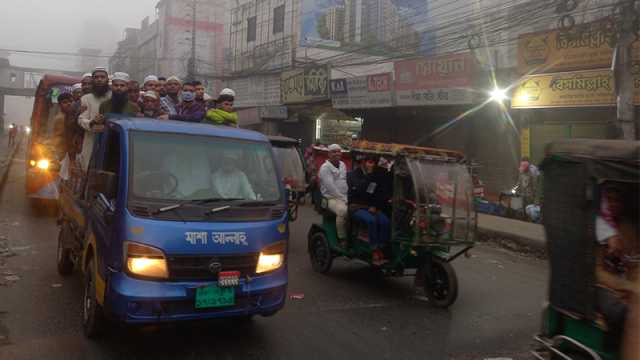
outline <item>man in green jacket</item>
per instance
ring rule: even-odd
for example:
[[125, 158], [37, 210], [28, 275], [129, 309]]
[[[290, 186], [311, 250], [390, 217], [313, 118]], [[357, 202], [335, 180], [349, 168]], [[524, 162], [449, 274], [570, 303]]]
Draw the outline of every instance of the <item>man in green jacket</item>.
[[128, 88], [129, 76], [127, 73], [119, 72], [113, 74], [111, 89], [112, 94], [111, 99], [104, 102], [100, 105], [99, 112], [103, 115], [108, 113], [125, 114], [123, 115], [136, 116], [140, 111], [139, 106], [129, 100]]
[[205, 118], [203, 122], [215, 125], [224, 125], [234, 127], [238, 127], [238, 114], [233, 110], [233, 106], [235, 95], [235, 93], [232, 89], [226, 88], [221, 91], [217, 101], [217, 108], [208, 110]]

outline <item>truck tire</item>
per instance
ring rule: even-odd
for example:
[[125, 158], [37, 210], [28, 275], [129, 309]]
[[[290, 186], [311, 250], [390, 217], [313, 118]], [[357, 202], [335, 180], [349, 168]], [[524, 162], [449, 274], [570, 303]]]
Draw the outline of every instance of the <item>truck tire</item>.
[[82, 319], [84, 335], [90, 339], [95, 339], [100, 337], [104, 332], [106, 325], [106, 320], [104, 317], [103, 309], [98, 303], [96, 298], [95, 269], [96, 265], [94, 259], [90, 259], [85, 271], [84, 284], [83, 307]]

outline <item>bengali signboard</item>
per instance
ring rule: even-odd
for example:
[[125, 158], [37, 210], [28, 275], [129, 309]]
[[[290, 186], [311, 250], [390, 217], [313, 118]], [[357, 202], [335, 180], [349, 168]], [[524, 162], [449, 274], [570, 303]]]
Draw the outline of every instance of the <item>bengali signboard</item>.
[[329, 68], [326, 66], [313, 67], [285, 72], [281, 74], [281, 85], [282, 103], [289, 104], [323, 100], [328, 99], [329, 77]]
[[[539, 108], [562, 107], [609, 106], [614, 106], [616, 103], [614, 77], [611, 70], [606, 69], [602, 70], [592, 70], [528, 76], [523, 79], [512, 96], [512, 108]], [[635, 103], [640, 105], [640, 78], [635, 78]]]
[[288, 119], [288, 108], [285, 106], [267, 106], [265, 107], [258, 107], [258, 113], [260, 118], [273, 119]]
[[236, 79], [230, 81], [229, 86], [236, 92], [235, 105], [238, 108], [242, 108], [279, 105], [281, 104], [280, 95], [280, 77], [277, 75], [268, 75], [264, 76], [258, 76]]
[[319, 47], [339, 49], [356, 49], [363, 53], [383, 53], [396, 50], [409, 50], [427, 55], [432, 52], [435, 36], [433, 31], [426, 31], [432, 23], [431, 13], [426, 11], [429, 7], [429, 0], [395, 0], [373, 1], [349, 0], [301, 0], [300, 13], [300, 45], [307, 47]]
[[470, 90], [475, 66], [474, 60], [470, 53], [463, 53], [434, 57], [399, 61], [394, 64], [395, 76], [396, 104], [400, 106], [443, 105], [468, 104], [473, 101], [473, 95]]
[[379, 74], [349, 78], [331, 80], [330, 85], [332, 103], [334, 108], [339, 109], [352, 109], [373, 108], [388, 107], [392, 106], [392, 80], [391, 73]]
[[[616, 42], [612, 38], [612, 33], [608, 28], [606, 22], [596, 22], [576, 26], [572, 31], [564, 32], [558, 30], [533, 33], [520, 35], [518, 41], [518, 71], [522, 74], [547, 72], [545, 73], [575, 70], [585, 70], [611, 67], [613, 52], [612, 44]], [[640, 59], [640, 42], [635, 42], [634, 47], [634, 59]]]

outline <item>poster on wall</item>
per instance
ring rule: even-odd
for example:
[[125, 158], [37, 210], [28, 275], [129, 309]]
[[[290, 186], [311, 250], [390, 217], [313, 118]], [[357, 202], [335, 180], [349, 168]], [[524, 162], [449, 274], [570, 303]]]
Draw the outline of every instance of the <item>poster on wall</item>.
[[333, 107], [337, 109], [351, 109], [392, 107], [392, 80], [391, 73], [371, 75], [340, 79], [333, 79], [330, 83], [330, 90]]
[[471, 90], [473, 76], [475, 69], [475, 61], [470, 53], [464, 53], [399, 61], [394, 64], [395, 74], [396, 105], [403, 106], [471, 104], [473, 100], [473, 94]]
[[316, 66], [284, 72], [281, 76], [281, 96], [283, 104], [301, 103], [311, 101], [316, 101], [328, 99], [329, 77], [329, 68], [326, 66]]
[[350, 0], [301, 0], [302, 5], [300, 11], [301, 32], [300, 41], [301, 46], [330, 48], [337, 49], [355, 49], [363, 53], [379, 54], [395, 50], [409, 50], [423, 54], [429, 54], [433, 47], [434, 33], [425, 31], [430, 21], [430, 0], [388, 0], [384, 1]]

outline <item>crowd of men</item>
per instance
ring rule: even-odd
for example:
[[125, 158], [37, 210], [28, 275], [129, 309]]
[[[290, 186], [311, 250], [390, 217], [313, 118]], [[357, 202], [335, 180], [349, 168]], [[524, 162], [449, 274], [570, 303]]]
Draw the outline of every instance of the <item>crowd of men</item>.
[[57, 98], [61, 110], [54, 121], [56, 147], [63, 162], [78, 161], [86, 172], [93, 145], [95, 132], [101, 131], [105, 120], [105, 115], [110, 113], [164, 120], [171, 120], [238, 127], [238, 117], [233, 108], [235, 93], [232, 89], [223, 89], [216, 100], [206, 94], [204, 85], [198, 81], [182, 82], [176, 75], [167, 78], [150, 75], [145, 78], [142, 87], [126, 73], [116, 72], [110, 75], [104, 67], [97, 67], [90, 73], [84, 74], [80, 83], [73, 85], [71, 93], [63, 93]]

